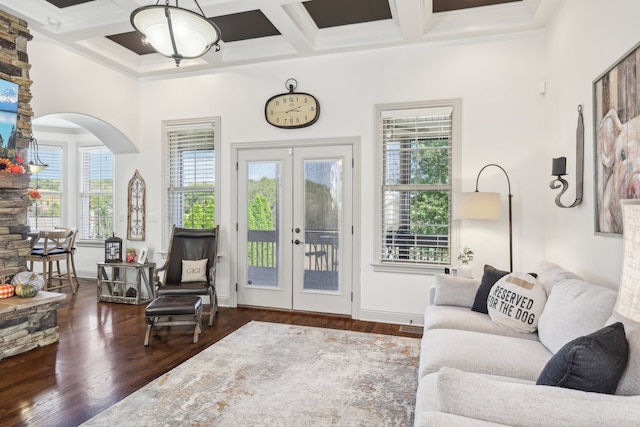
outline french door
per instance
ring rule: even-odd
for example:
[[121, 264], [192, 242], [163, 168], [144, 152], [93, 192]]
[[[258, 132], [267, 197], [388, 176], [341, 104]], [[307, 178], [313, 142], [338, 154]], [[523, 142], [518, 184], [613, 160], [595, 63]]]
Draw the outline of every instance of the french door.
[[352, 233], [352, 147], [348, 145], [335, 146], [252, 149], [241, 149], [238, 154], [238, 304], [245, 305], [351, 315]]

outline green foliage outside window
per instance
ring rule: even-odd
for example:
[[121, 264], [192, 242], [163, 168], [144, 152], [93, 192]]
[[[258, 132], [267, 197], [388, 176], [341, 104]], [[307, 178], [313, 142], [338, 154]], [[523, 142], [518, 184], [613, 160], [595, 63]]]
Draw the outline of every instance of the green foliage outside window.
[[215, 228], [215, 197], [213, 192], [207, 192], [205, 193], [186, 193], [184, 198], [185, 204], [184, 217], [184, 226], [188, 228]]

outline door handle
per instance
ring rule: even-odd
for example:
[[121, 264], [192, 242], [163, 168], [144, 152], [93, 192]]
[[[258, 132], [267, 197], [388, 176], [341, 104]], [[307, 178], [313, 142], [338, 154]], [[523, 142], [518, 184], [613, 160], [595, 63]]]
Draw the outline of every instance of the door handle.
[[297, 245], [303, 244], [305, 242], [303, 242], [298, 239], [296, 239], [292, 242], [295, 243]]

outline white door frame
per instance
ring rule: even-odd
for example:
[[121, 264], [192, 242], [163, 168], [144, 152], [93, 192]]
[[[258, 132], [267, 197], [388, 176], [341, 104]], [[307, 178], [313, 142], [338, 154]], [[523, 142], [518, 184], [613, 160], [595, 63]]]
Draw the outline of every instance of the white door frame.
[[[237, 307], [238, 264], [237, 260], [238, 254], [238, 172], [237, 168], [240, 150], [248, 149], [300, 147], [315, 146], [351, 145], [353, 150], [353, 204], [352, 208], [353, 222], [353, 244], [352, 287], [353, 297], [351, 315], [352, 319], [360, 319], [360, 313], [361, 290], [360, 281], [361, 251], [360, 242], [361, 238], [360, 221], [361, 204], [360, 199], [361, 190], [360, 165], [361, 142], [360, 137], [345, 137], [343, 138], [325, 138], [296, 140], [262, 141], [235, 143], [230, 144], [232, 155], [232, 166], [235, 171], [231, 183], [231, 228], [233, 235], [230, 241], [231, 250], [230, 265], [230, 284], [229, 307]], [[348, 281], [351, 278], [343, 278]]]

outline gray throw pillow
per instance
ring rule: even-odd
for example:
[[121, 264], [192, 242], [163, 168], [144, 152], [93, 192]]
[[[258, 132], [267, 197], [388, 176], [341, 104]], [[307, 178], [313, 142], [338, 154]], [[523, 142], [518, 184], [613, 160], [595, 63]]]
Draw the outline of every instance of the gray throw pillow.
[[536, 383], [538, 385], [556, 386], [590, 392], [614, 394], [620, 379], [627, 365], [629, 348], [622, 322], [617, 322], [588, 335], [576, 339], [563, 346], [549, 361], [541, 373]]

